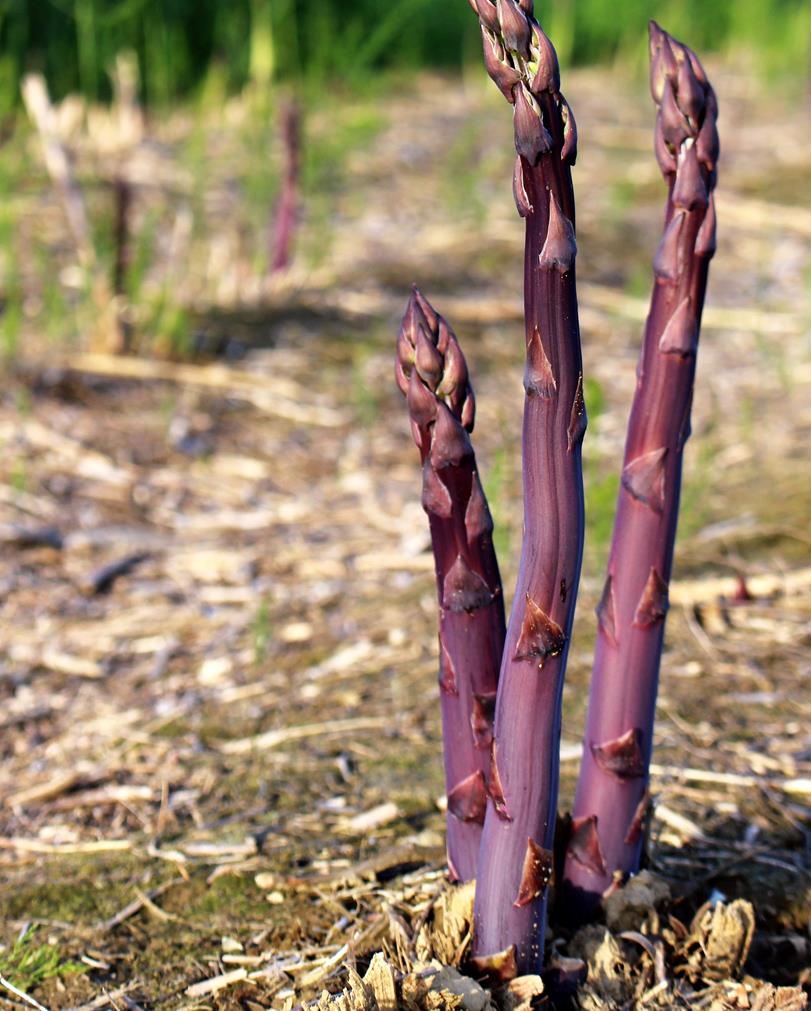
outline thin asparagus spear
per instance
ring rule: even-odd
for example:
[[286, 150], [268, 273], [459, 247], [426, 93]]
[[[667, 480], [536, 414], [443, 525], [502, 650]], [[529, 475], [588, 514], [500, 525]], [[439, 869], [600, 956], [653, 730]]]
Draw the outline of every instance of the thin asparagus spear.
[[492, 521], [479, 477], [469, 435], [474, 425], [474, 400], [464, 356], [449, 325], [414, 287], [402, 324], [397, 345], [396, 380], [407, 399], [413, 436], [420, 451], [423, 468], [423, 506], [428, 514], [435, 562], [439, 609], [440, 686], [447, 798], [447, 850], [451, 878], [466, 881], [474, 878], [486, 803], [485, 780], [492, 738], [492, 717], [505, 630], [504, 606], [500, 577], [492, 539]]
[[275, 221], [271, 253], [272, 257], [270, 269], [271, 274], [285, 270], [290, 266], [296, 223], [300, 166], [300, 148], [301, 136], [299, 108], [295, 102], [291, 102], [283, 108], [281, 122], [285, 162], [281, 191], [275, 211]]
[[651, 21], [651, 88], [657, 110], [654, 151], [668, 187], [664, 232], [653, 262], [655, 280], [627, 434], [622, 480], [604, 589], [598, 611], [599, 623], [584, 750], [565, 869], [564, 905], [577, 919], [587, 916], [616, 875], [638, 871], [645, 819], [654, 714], [677, 521], [684, 444], [689, 435], [698, 335], [710, 261], [715, 248], [715, 215], [713, 203], [718, 146], [716, 97], [695, 54]]
[[481, 22], [486, 69], [513, 106], [516, 157], [513, 185], [518, 212], [526, 221], [524, 285], [526, 337], [525, 401], [523, 435], [524, 531], [519, 573], [500, 674], [495, 720], [495, 736], [488, 782], [489, 797], [479, 862], [475, 911], [474, 953], [482, 969], [496, 973], [537, 972], [542, 964], [547, 884], [551, 875], [559, 773], [558, 759], [563, 679], [581, 566], [583, 537], [583, 503], [581, 444], [586, 425], [575, 279], [575, 212], [570, 170], [577, 152], [574, 117], [559, 89], [559, 66], [554, 48], [533, 17], [531, 0], [470, 0]]

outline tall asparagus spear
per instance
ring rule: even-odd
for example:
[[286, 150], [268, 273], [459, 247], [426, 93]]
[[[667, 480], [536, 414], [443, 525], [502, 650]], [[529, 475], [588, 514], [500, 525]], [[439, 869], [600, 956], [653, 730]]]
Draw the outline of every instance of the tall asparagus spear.
[[492, 716], [505, 631], [504, 607], [500, 577], [492, 539], [492, 521], [479, 477], [469, 436], [474, 424], [474, 401], [465, 361], [453, 330], [414, 287], [401, 327], [397, 345], [396, 380], [407, 399], [413, 436], [420, 451], [423, 468], [423, 505], [429, 518], [435, 564], [439, 605], [440, 685], [447, 797], [447, 852], [451, 878], [468, 881], [474, 878], [486, 803], [485, 780], [492, 739]]
[[583, 758], [566, 861], [564, 900], [580, 917], [587, 915], [616, 874], [638, 871], [647, 801], [647, 787], [656, 696], [678, 512], [683, 450], [689, 432], [698, 335], [710, 260], [715, 248], [715, 215], [712, 196], [719, 153], [716, 98], [696, 54], [650, 22], [651, 88], [657, 110], [654, 151], [668, 187], [663, 236], [653, 262], [655, 279], [627, 435], [621, 486], [604, 589], [598, 611], [599, 623]]
[[301, 128], [299, 107], [295, 102], [291, 102], [283, 108], [281, 116], [281, 128], [285, 161], [281, 191], [276, 205], [270, 269], [271, 274], [285, 270], [290, 266], [296, 222], [301, 156]]
[[586, 425], [575, 279], [575, 212], [570, 170], [576, 156], [576, 131], [573, 116], [559, 89], [559, 66], [554, 48], [532, 15], [532, 0], [470, 0], [481, 22], [486, 69], [513, 107], [516, 158], [513, 185], [517, 209], [526, 222], [524, 285], [526, 337], [525, 402], [523, 432], [524, 532], [519, 572], [500, 674], [491, 765], [488, 778], [489, 798], [478, 868], [473, 953], [492, 970], [500, 962], [504, 971], [536, 972], [542, 963], [546, 892], [551, 873], [559, 772], [559, 739], [563, 678], [581, 566], [583, 537], [582, 440]]

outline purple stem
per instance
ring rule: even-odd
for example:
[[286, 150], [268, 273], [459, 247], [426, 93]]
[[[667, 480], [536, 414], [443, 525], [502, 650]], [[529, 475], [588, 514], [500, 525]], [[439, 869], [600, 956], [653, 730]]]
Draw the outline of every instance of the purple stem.
[[654, 260], [655, 281], [627, 434], [621, 485], [604, 589], [598, 611], [599, 622], [583, 755], [565, 869], [562, 905], [568, 917], [586, 919], [617, 876], [638, 871], [648, 802], [648, 785], [657, 687], [677, 523], [684, 446], [689, 434], [698, 337], [710, 259], [715, 249], [715, 215], [712, 198], [718, 153], [715, 95], [695, 54], [651, 22], [651, 89], [658, 109], [655, 148], [668, 188], [664, 233]]
[[551, 876], [558, 787], [562, 687], [581, 566], [584, 527], [581, 446], [586, 424], [575, 278], [575, 212], [570, 170], [576, 155], [576, 132], [572, 114], [559, 90], [559, 70], [555, 50], [532, 16], [530, 2], [472, 0], [481, 20], [487, 70], [514, 106], [516, 161], [513, 190], [519, 212], [526, 220], [524, 289], [526, 334], [525, 406], [523, 432], [524, 532], [518, 578], [499, 679], [488, 803], [479, 862], [474, 921], [474, 964], [495, 977], [538, 971], [542, 965], [547, 886]]
[[277, 203], [272, 248], [271, 274], [284, 270], [291, 264], [292, 247], [297, 218], [298, 188], [300, 165], [300, 115], [296, 103], [291, 103], [284, 108], [282, 115], [282, 134], [285, 163], [281, 192]]
[[413, 436], [420, 451], [423, 468], [423, 505], [428, 515], [435, 563], [439, 609], [440, 688], [447, 800], [447, 852], [451, 879], [465, 881], [474, 879], [486, 803], [485, 779], [492, 740], [492, 717], [505, 631], [503, 593], [492, 538], [493, 524], [478, 474], [469, 434], [474, 425], [474, 401], [465, 361], [453, 330], [415, 288], [412, 293], [400, 330], [396, 366], [396, 382], [407, 398]]
[[114, 204], [114, 247], [115, 251], [113, 275], [113, 290], [115, 295], [124, 294], [130, 257], [130, 222], [133, 192], [130, 182], [123, 176], [118, 176], [113, 182]]

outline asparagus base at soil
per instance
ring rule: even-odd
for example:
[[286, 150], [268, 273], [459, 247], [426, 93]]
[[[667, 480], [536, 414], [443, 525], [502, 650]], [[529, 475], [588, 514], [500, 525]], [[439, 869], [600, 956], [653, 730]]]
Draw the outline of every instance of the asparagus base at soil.
[[552, 874], [558, 786], [558, 761], [563, 680], [581, 565], [584, 528], [581, 447], [586, 422], [575, 279], [575, 216], [571, 169], [577, 151], [573, 116], [559, 89], [559, 69], [553, 46], [526, 8], [508, 0], [494, 6], [487, 0], [477, 0], [487, 69], [514, 108], [516, 158], [513, 185], [517, 209], [526, 222], [524, 286], [526, 342], [525, 402], [522, 445], [524, 510], [524, 530], [518, 577], [500, 673], [486, 815], [478, 868], [473, 948], [480, 969], [495, 976], [539, 971], [542, 966], [547, 890]]
[[657, 158], [669, 188], [663, 236], [654, 260], [654, 288], [638, 370], [637, 386], [629, 421], [620, 492], [605, 584], [598, 612], [599, 622], [584, 748], [566, 860], [562, 910], [574, 919], [586, 919], [617, 877], [638, 871], [648, 804], [648, 784], [657, 689], [677, 523], [684, 445], [689, 435], [698, 335], [710, 260], [715, 248], [715, 220], [712, 193], [715, 184], [718, 149], [715, 95], [695, 54], [651, 23], [651, 88], [658, 110], [655, 138]]

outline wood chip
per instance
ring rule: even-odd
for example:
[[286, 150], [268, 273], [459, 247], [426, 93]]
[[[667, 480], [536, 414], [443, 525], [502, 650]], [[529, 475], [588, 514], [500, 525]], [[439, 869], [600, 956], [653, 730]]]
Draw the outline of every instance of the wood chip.
[[160, 381], [204, 388], [247, 401], [259, 411], [301, 424], [319, 427], [335, 427], [345, 424], [348, 419], [344, 412], [313, 402], [301, 386], [283, 378], [232, 368], [222, 364], [198, 365], [114, 355], [85, 353], [70, 356], [61, 362], [61, 367], [69, 371], [134, 380]]
[[41, 666], [60, 674], [76, 677], [94, 679], [101, 678], [104, 673], [103, 668], [98, 662], [54, 649], [45, 649], [39, 656], [38, 661]]
[[[670, 584], [669, 597], [671, 604], [687, 605], [717, 601], [721, 598], [733, 598], [738, 587], [738, 577], [712, 577], [695, 580], [675, 581]], [[788, 595], [808, 589], [811, 585], [811, 566], [787, 572], [752, 576], [747, 578], [746, 585], [749, 592], [755, 598], [767, 598], [776, 595]]]
[[26, 788], [6, 796], [3, 800], [4, 805], [10, 807], [25, 807], [30, 804], [41, 803], [54, 798], [71, 789], [84, 778], [81, 774], [73, 770], [68, 773], [64, 773], [46, 781]]
[[652, 776], [670, 777], [686, 781], [709, 783], [747, 788], [756, 787], [775, 790], [798, 796], [811, 796], [811, 778], [800, 777], [784, 779], [751, 775], [721, 772], [651, 763], [650, 768]]
[[378, 828], [395, 820], [401, 816], [400, 808], [394, 802], [386, 802], [349, 819], [345, 827], [352, 832], [365, 832]]
[[232, 971], [189, 986], [185, 991], [186, 997], [197, 998], [216, 993], [246, 979], [248, 975], [246, 968], [239, 968]]
[[330, 737], [348, 735], [361, 730], [373, 730], [391, 727], [392, 719], [379, 717], [358, 717], [341, 720], [334, 720], [330, 722], [293, 726], [270, 731], [252, 737], [225, 742], [219, 746], [219, 750], [226, 754], [244, 754], [254, 750], [269, 750], [291, 742], [312, 737]]
[[117, 840], [113, 839], [74, 843], [48, 843], [38, 840], [19, 837], [0, 837], [0, 849], [47, 855], [69, 855], [92, 854], [107, 852], [123, 852], [133, 849], [132, 841], [123, 839]]

